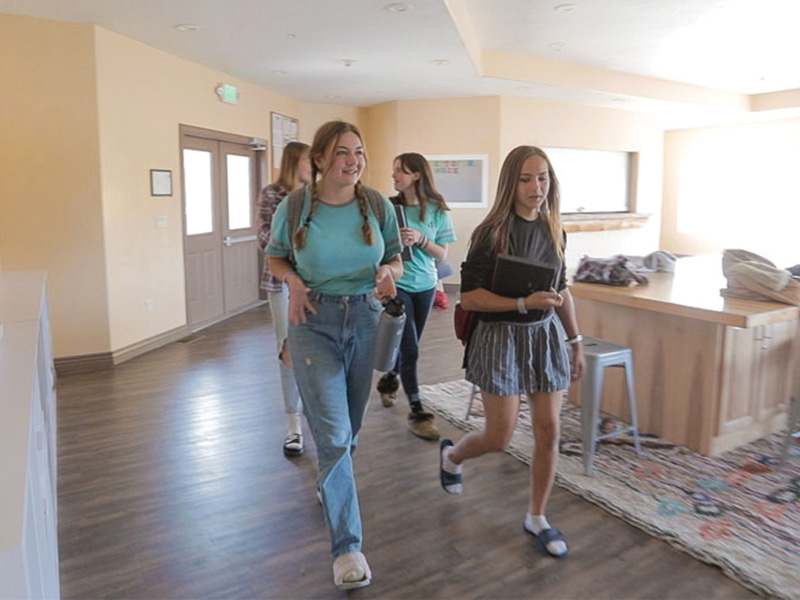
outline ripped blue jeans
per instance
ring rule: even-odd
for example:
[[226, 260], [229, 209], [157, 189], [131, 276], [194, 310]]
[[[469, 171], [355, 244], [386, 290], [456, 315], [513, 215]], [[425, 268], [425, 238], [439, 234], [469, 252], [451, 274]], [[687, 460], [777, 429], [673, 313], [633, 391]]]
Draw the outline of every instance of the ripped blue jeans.
[[308, 424], [317, 448], [319, 484], [334, 557], [362, 549], [362, 527], [351, 455], [357, 444], [357, 437], [367, 410], [372, 381], [375, 336], [382, 305], [373, 295], [337, 296], [311, 292], [308, 297], [319, 314], [307, 314], [307, 322], [298, 326], [289, 324], [290, 347], [295, 375]]

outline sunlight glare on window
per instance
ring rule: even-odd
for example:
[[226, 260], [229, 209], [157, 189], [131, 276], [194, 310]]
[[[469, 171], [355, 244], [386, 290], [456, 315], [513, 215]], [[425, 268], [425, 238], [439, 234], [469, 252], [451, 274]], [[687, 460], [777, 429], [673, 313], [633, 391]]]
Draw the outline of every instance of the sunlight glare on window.
[[232, 230], [248, 228], [252, 226], [251, 193], [250, 170], [250, 158], [246, 156], [227, 154], [227, 161], [228, 221], [228, 228]]
[[213, 232], [213, 187], [211, 153], [206, 151], [183, 149], [185, 184], [185, 203], [186, 235], [195, 235]]

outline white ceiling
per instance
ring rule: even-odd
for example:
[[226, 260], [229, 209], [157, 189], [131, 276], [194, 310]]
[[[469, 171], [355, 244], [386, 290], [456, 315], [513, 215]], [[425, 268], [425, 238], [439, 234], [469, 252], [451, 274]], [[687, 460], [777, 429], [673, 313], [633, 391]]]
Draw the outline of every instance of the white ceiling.
[[[800, 0], [409, 0], [403, 13], [386, 9], [393, 0], [0, 0], [0, 13], [93, 23], [151, 46], [305, 101], [367, 106], [396, 99], [500, 95], [534, 97], [637, 110], [677, 109], [674, 93], [659, 97], [659, 90], [672, 84], [642, 78], [646, 77], [717, 89], [724, 96], [761, 93], [800, 88], [800, 38], [795, 31], [800, 18]], [[584, 66], [583, 76], [571, 82], [554, 83], [531, 68], [530, 75], [494, 76], [498, 71], [474, 65], [469, 50], [477, 47], [503, 57], [545, 59], [569, 68]], [[629, 89], [603, 89], [582, 83], [610, 70], [639, 76]], [[197, 26], [197, 31], [180, 32], [174, 26], [183, 22]], [[457, 14], [466, 14], [466, 19], [453, 19], [447, 5]], [[641, 94], [641, 85], [654, 91]]]

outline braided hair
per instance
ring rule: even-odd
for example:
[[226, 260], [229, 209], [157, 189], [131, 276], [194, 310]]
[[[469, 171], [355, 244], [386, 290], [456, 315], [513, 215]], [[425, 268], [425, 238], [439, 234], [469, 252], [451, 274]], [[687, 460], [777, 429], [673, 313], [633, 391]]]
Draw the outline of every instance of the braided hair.
[[[350, 123], [338, 120], [326, 122], [317, 131], [309, 151], [311, 160], [312, 174], [310, 188], [311, 204], [307, 215], [301, 227], [296, 230], [293, 237], [294, 247], [299, 250], [305, 246], [309, 229], [319, 198], [317, 177], [324, 174], [320, 170], [315, 159], [323, 157], [331, 153], [335, 148], [341, 136], [348, 132], [354, 133], [363, 143], [363, 139], [359, 130], [356, 126]], [[355, 193], [363, 220], [361, 231], [366, 244], [372, 245], [374, 241], [372, 228], [369, 222], [369, 206], [363, 184], [358, 180], [355, 184]], [[364, 158], [366, 163], [366, 154]]]

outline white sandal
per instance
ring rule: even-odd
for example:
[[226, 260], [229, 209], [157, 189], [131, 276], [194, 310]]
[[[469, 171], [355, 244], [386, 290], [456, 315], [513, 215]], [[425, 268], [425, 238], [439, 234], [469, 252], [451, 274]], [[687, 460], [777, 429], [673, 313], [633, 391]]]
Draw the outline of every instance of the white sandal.
[[286, 438], [283, 444], [283, 451], [286, 456], [298, 456], [302, 454], [304, 450], [303, 443], [303, 438], [302, 434], [296, 433], [290, 433]]
[[337, 588], [343, 590], [356, 589], [370, 585], [372, 576], [370, 568], [363, 553], [359, 552], [352, 552], [338, 556], [335, 560], [333, 566], [334, 578], [334, 582]]

